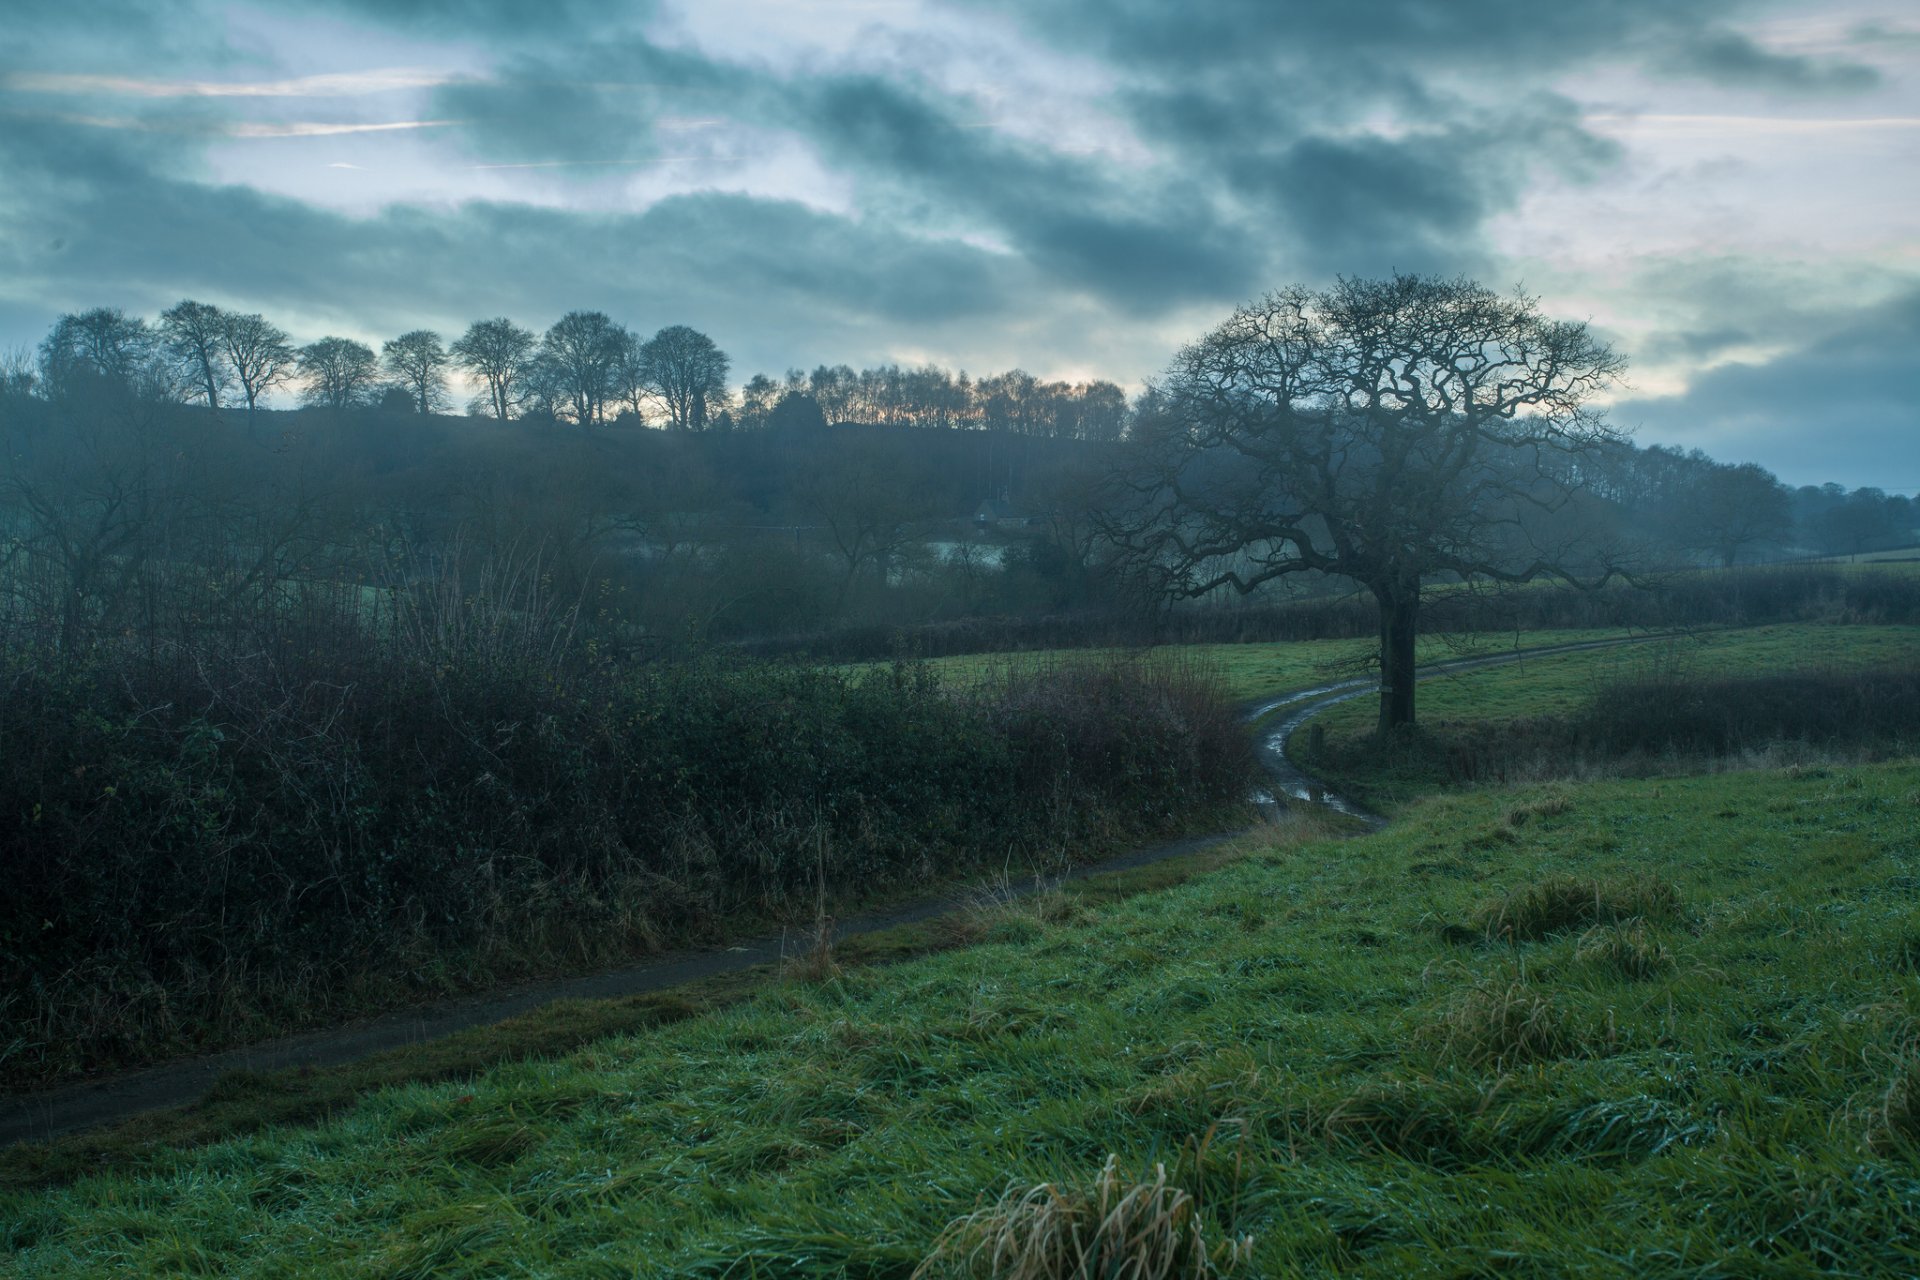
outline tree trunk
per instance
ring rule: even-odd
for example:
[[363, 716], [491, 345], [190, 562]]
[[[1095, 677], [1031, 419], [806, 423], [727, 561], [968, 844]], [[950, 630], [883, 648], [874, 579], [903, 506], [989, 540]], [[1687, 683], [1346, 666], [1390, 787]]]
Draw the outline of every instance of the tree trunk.
[[1416, 583], [1411, 589], [1373, 588], [1379, 606], [1381, 687], [1378, 733], [1385, 734], [1398, 727], [1415, 723], [1415, 646], [1419, 605], [1419, 589]]

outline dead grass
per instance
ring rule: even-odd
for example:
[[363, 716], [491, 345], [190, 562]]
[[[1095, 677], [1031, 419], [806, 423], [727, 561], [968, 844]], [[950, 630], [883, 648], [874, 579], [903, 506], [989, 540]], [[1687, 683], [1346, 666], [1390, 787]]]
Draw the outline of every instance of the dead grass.
[[1554, 876], [1480, 909], [1473, 922], [1484, 937], [1510, 942], [1535, 941], [1558, 934], [1637, 919], [1670, 920], [1678, 916], [1680, 903], [1676, 888], [1664, 880], [1603, 880]]
[[1644, 921], [1636, 919], [1595, 926], [1580, 937], [1574, 950], [1578, 959], [1633, 981], [1645, 980], [1665, 972], [1673, 966], [1673, 955], [1660, 939], [1651, 933]]
[[[971, 1277], [995, 1280], [1170, 1280], [1181, 1275], [1199, 1279], [1218, 1272], [1205, 1244], [1198, 1203], [1191, 1193], [1170, 1183], [1164, 1164], [1156, 1164], [1153, 1178], [1129, 1184], [1119, 1172], [1117, 1157], [1110, 1155], [1089, 1191], [1044, 1183], [1025, 1189], [1011, 1188], [998, 1202], [952, 1222], [936, 1240], [929, 1255], [913, 1273], [914, 1280]], [[1244, 1242], [1223, 1248], [1222, 1266], [1231, 1270], [1246, 1251]]]
[[1507, 812], [1505, 820], [1510, 827], [1522, 827], [1535, 818], [1559, 816], [1569, 812], [1573, 806], [1570, 797], [1562, 790], [1555, 789], [1532, 801], [1518, 805]]
[[1522, 981], [1493, 981], [1465, 989], [1432, 1021], [1420, 1029], [1420, 1035], [1441, 1061], [1472, 1068], [1504, 1070], [1528, 1063], [1586, 1055], [1611, 1048], [1616, 1036], [1610, 1013], [1604, 1021], [1575, 1017], [1561, 1002]]
[[1867, 1145], [1871, 1150], [1884, 1151], [1902, 1148], [1920, 1151], [1920, 1057], [1908, 1056], [1899, 1063], [1896, 1071], [1877, 1103], [1867, 1115]]
[[831, 915], [820, 914], [808, 931], [801, 935], [798, 949], [790, 954], [783, 951], [781, 974], [790, 980], [806, 983], [823, 983], [839, 977], [843, 971], [835, 952], [834, 938], [835, 922]]

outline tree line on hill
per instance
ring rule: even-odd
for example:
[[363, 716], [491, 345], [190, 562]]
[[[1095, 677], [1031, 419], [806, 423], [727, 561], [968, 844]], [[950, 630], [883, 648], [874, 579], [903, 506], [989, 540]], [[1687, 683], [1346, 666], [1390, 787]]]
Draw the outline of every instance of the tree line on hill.
[[1019, 368], [978, 380], [933, 366], [904, 369], [895, 363], [857, 371], [846, 365], [789, 370], [779, 379], [757, 372], [735, 392], [727, 381], [732, 362], [710, 337], [686, 325], [669, 325], [647, 338], [599, 311], [571, 310], [540, 335], [504, 316], [474, 322], [451, 343], [434, 330], [414, 329], [383, 343], [379, 351], [353, 338], [329, 335], [303, 345], [261, 314], [236, 312], [188, 298], [161, 313], [156, 323], [107, 306], [61, 316], [34, 355], [15, 353], [0, 372], [12, 387], [57, 395], [88, 379], [140, 383], [150, 396], [209, 406], [244, 405], [251, 425], [264, 397], [291, 391], [303, 405], [338, 410], [375, 406], [433, 414], [451, 410], [455, 374], [476, 390], [465, 406], [469, 415], [562, 422], [589, 428], [615, 423], [697, 431], [820, 421], [957, 429], [983, 429], [1090, 440], [1121, 439], [1135, 408], [1115, 383], [1043, 381]]
[[[449, 347], [429, 333], [413, 333], [346, 359], [332, 337], [299, 348], [266, 319], [184, 301], [152, 324], [107, 308], [60, 317], [36, 355], [18, 354], [0, 370], [0, 578], [0, 610], [32, 614], [72, 643], [172, 614], [180, 626], [285, 598], [291, 584], [348, 583], [370, 589], [442, 565], [539, 547], [546, 575], [594, 606], [611, 642], [686, 636], [761, 641], [848, 628], [920, 628], [983, 618], [1156, 611], [1159, 586], [1116, 546], [1101, 518], [1115, 470], [1175, 415], [1171, 393], [1152, 384], [1131, 402], [1113, 384], [1046, 384], [1018, 371], [976, 381], [938, 369], [824, 367], [725, 389], [725, 353], [679, 325], [641, 341], [603, 316], [573, 312], [539, 338], [505, 320], [480, 321]], [[1797, 553], [1855, 554], [1911, 541], [1916, 518], [1911, 500], [1872, 489], [1786, 488], [1762, 468], [1609, 437], [1578, 454], [1577, 475], [1590, 528], [1663, 564], [1740, 564]], [[629, 382], [541, 381], [526, 366], [549, 367], [598, 343], [630, 352]], [[1261, 588], [1242, 603], [1253, 607], [1347, 591], [1339, 577], [1313, 572]], [[466, 420], [439, 415], [450, 369], [477, 370], [485, 395]], [[266, 393], [298, 386], [310, 408], [296, 414], [264, 408]], [[614, 429], [657, 420], [667, 431]]]

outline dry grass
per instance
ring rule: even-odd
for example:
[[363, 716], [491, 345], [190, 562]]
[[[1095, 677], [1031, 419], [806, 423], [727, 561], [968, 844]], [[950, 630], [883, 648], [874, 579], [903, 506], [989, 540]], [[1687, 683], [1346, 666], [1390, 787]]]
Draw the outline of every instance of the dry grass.
[[1637, 919], [1596, 926], [1582, 935], [1576, 945], [1575, 953], [1577, 958], [1631, 980], [1644, 980], [1665, 972], [1674, 965], [1671, 952], [1660, 939], [1652, 934], [1643, 921]]
[[1661, 880], [1601, 880], [1555, 876], [1512, 894], [1478, 912], [1473, 923], [1485, 937], [1513, 942], [1533, 941], [1579, 929], [1634, 920], [1671, 920], [1679, 914], [1679, 895], [1671, 883]]
[[1438, 1017], [1421, 1029], [1421, 1036], [1442, 1061], [1471, 1068], [1504, 1070], [1527, 1063], [1586, 1055], [1612, 1046], [1616, 1037], [1610, 1014], [1604, 1021], [1576, 1018], [1559, 1002], [1521, 981], [1491, 982], [1465, 989]]
[[835, 920], [830, 915], [820, 914], [807, 932], [801, 936], [799, 950], [783, 954], [781, 972], [786, 978], [805, 983], [822, 983], [841, 976], [843, 970], [836, 957], [834, 945]]
[[1877, 1103], [1868, 1113], [1866, 1127], [1868, 1148], [1878, 1151], [1899, 1149], [1920, 1150], [1920, 1057], [1908, 1056], [1902, 1061]]
[[1560, 816], [1570, 811], [1574, 805], [1564, 790], [1555, 789], [1530, 802], [1521, 804], [1508, 811], [1505, 820], [1510, 827], [1522, 827], [1535, 818]]
[[1062, 888], [1060, 881], [1036, 874], [1030, 886], [1019, 885], [1005, 875], [974, 890], [947, 923], [957, 942], [1026, 940], [1047, 927], [1083, 923], [1092, 917], [1081, 895]]
[[1225, 1245], [1218, 1268], [1206, 1248], [1197, 1200], [1187, 1191], [1169, 1183], [1164, 1164], [1156, 1164], [1153, 1179], [1129, 1184], [1120, 1175], [1117, 1158], [1110, 1155], [1090, 1191], [1044, 1183], [1025, 1189], [1010, 1189], [998, 1202], [952, 1222], [937, 1239], [930, 1254], [913, 1273], [914, 1280], [969, 1277], [997, 1280], [1167, 1280], [1181, 1276], [1200, 1278], [1234, 1267], [1246, 1252], [1248, 1241]]

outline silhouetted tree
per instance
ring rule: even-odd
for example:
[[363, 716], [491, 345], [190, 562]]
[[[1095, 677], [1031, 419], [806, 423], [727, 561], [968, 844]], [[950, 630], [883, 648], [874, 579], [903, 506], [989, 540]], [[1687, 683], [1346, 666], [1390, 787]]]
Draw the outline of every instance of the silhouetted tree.
[[427, 414], [444, 409], [448, 404], [446, 374], [451, 358], [439, 335], [433, 331], [414, 330], [384, 343], [382, 351], [382, 364], [386, 371], [408, 394], [417, 413]]
[[742, 388], [740, 411], [738, 418], [740, 426], [751, 429], [766, 426], [770, 417], [782, 394], [781, 387], [765, 374], [755, 373]]
[[525, 376], [537, 344], [536, 336], [504, 316], [473, 323], [462, 337], [453, 343], [449, 353], [460, 366], [486, 384], [489, 408], [495, 417], [503, 421], [512, 417], [523, 393]]
[[564, 414], [583, 427], [603, 421], [607, 402], [615, 392], [615, 377], [626, 331], [600, 311], [570, 311], [549, 329], [541, 342], [540, 355], [545, 367], [541, 372], [554, 412]]
[[97, 308], [86, 312], [61, 315], [40, 347], [40, 380], [48, 395], [67, 395], [100, 384], [123, 390], [165, 381], [154, 367], [155, 337], [142, 318], [126, 316], [119, 308]]
[[342, 409], [367, 402], [376, 391], [379, 363], [371, 348], [355, 340], [329, 335], [298, 350], [298, 368], [306, 383], [301, 397], [306, 404], [336, 409]]
[[225, 313], [223, 317], [222, 338], [227, 368], [240, 387], [247, 405], [249, 434], [253, 429], [258, 399], [268, 391], [290, 380], [297, 371], [299, 358], [286, 333], [257, 313]]
[[1845, 554], [1851, 557], [1882, 545], [1900, 540], [1901, 533], [1885, 492], [1875, 487], [1863, 487], [1854, 490], [1819, 514], [1813, 521], [1813, 531], [1821, 549], [1831, 554]]
[[1615, 570], [1549, 516], [1564, 509], [1578, 483], [1578, 455], [1616, 437], [1588, 406], [1624, 364], [1579, 323], [1551, 321], [1525, 296], [1503, 297], [1469, 281], [1399, 274], [1388, 280], [1343, 280], [1329, 290], [1290, 287], [1240, 309], [1215, 331], [1180, 352], [1167, 377], [1168, 412], [1155, 431], [1140, 434], [1133, 472], [1109, 518], [1110, 532], [1176, 596], [1196, 597], [1226, 586], [1244, 594], [1284, 575], [1312, 571], [1346, 577], [1368, 588], [1379, 603], [1382, 684], [1379, 724], [1382, 731], [1415, 721], [1415, 649], [1423, 580], [1438, 572], [1503, 581], [1572, 576], [1588, 566], [1601, 582]]
[[226, 316], [218, 307], [191, 300], [184, 300], [161, 314], [160, 335], [167, 352], [177, 363], [195, 395], [204, 399], [210, 410], [219, 410], [221, 393], [230, 385], [231, 374], [224, 343]]
[[789, 391], [783, 395], [767, 417], [766, 424], [769, 429], [783, 431], [803, 431], [824, 432], [827, 425], [827, 419], [818, 401], [808, 393]]
[[1689, 544], [1714, 554], [1725, 568], [1733, 568], [1744, 548], [1783, 541], [1793, 529], [1789, 493], [1772, 473], [1754, 463], [1730, 465], [1716, 463], [1695, 451], [1701, 468], [1686, 492], [1682, 529]]
[[712, 413], [725, 404], [728, 395], [726, 381], [730, 360], [708, 336], [682, 324], [663, 328], [638, 349], [640, 379], [645, 387], [666, 409], [670, 427], [685, 430], [704, 430]]

